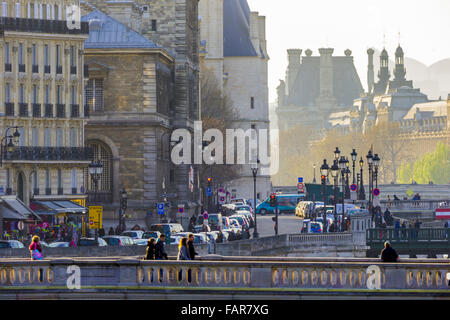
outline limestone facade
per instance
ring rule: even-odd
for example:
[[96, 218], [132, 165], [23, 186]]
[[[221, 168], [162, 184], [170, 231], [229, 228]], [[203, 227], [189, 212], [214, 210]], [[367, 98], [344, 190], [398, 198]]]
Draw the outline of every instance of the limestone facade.
[[[79, 1], [31, 1], [0, 1], [4, 30], [0, 37], [0, 130], [2, 138], [7, 134], [12, 135], [16, 129], [9, 127], [17, 127], [20, 137], [13, 152], [3, 153], [3, 167], [0, 171], [0, 192], [16, 195], [29, 206], [31, 200], [59, 200], [84, 199], [85, 183], [83, 171], [91, 161], [91, 153], [84, 146], [84, 128], [87, 115], [84, 111], [83, 105], [84, 71], [84, 41], [88, 36], [87, 25], [81, 25], [81, 29], [69, 31], [65, 18], [69, 6], [77, 4]], [[28, 21], [28, 28], [24, 29], [20, 21]], [[35, 23], [38, 19], [45, 20], [41, 25]], [[5, 139], [1, 142], [8, 143], [9, 139]]]

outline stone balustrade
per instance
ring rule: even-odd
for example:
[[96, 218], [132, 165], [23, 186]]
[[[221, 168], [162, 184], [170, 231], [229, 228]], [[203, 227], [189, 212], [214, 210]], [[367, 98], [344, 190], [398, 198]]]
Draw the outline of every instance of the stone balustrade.
[[448, 259], [416, 260], [406, 259], [398, 263], [380, 263], [379, 259], [324, 259], [252, 257], [212, 257], [207, 261], [148, 261], [133, 259], [58, 259], [38, 261], [0, 260], [0, 296], [8, 289], [14, 290], [47, 289], [60, 290], [57, 292], [76, 292], [68, 287], [75, 274], [74, 269], [79, 268], [81, 290], [154, 290], [159, 289], [188, 291], [192, 289], [214, 292], [218, 290], [234, 290], [250, 292], [261, 291], [297, 293], [308, 291], [361, 293], [376, 289], [425, 294], [434, 294], [450, 296], [450, 287], [446, 275], [450, 273], [450, 264]]
[[[433, 211], [441, 205], [445, 200], [428, 199], [426, 200], [397, 200], [399, 201], [391, 200], [392, 201], [382, 200], [380, 208], [384, 209], [388, 208], [391, 210], [431, 210]], [[447, 200], [447, 203], [450, 203], [450, 200]]]

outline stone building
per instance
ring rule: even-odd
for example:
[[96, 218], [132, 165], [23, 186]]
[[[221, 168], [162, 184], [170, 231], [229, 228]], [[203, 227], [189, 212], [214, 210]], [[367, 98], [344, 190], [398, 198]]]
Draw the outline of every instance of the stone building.
[[42, 205], [51, 205], [51, 201], [70, 205], [69, 199], [83, 201], [86, 187], [83, 171], [91, 161], [91, 153], [84, 146], [84, 128], [87, 116], [83, 107], [83, 88], [84, 42], [88, 36], [88, 24], [81, 24], [80, 28], [70, 29], [66, 20], [66, 14], [70, 6], [78, 4], [78, 1], [69, 0], [59, 1], [21, 1], [1, 1], [0, 36], [0, 116], [0, 129], [3, 147], [12, 142], [5, 136], [13, 135], [17, 131], [20, 135], [13, 152], [2, 149], [2, 170], [0, 170], [0, 192], [7, 195], [13, 195], [31, 207], [38, 202]]
[[[106, 181], [103, 188], [106, 195], [103, 203], [108, 209], [108, 219], [117, 224], [120, 201], [120, 191], [125, 188], [128, 195], [128, 228], [136, 223], [142, 226], [158, 219], [154, 206], [155, 202], [170, 202], [171, 206], [167, 214], [175, 217], [177, 205], [185, 206], [184, 218], [188, 218], [199, 211], [197, 186], [190, 187], [189, 181], [198, 174], [196, 169], [187, 164], [172, 166], [169, 158], [170, 150], [169, 143], [172, 131], [178, 128], [193, 129], [193, 123], [199, 116], [198, 5], [198, 0], [169, 1], [157, 0], [117, 1], [90, 0], [81, 2], [84, 19], [95, 12], [105, 20], [104, 25], [100, 24], [105, 36], [104, 40], [109, 41], [112, 48], [102, 48], [96, 37], [90, 40], [93, 45], [89, 62], [90, 81], [87, 88], [88, 92], [103, 91], [104, 101], [104, 110], [94, 114], [87, 130], [87, 143], [95, 146], [96, 150], [111, 159], [110, 172], [104, 172], [102, 180]], [[137, 41], [141, 46], [132, 45], [131, 41]], [[168, 193], [172, 194], [169, 199], [162, 196]], [[189, 219], [182, 219], [186, 225]]]
[[[265, 17], [251, 11], [246, 0], [206, 0], [199, 3], [201, 46], [201, 68], [210, 70], [215, 74], [219, 84], [226, 96], [232, 100], [234, 106], [239, 114], [239, 118], [234, 121], [233, 126], [242, 130], [257, 129], [265, 129], [269, 134], [268, 75], [268, 57], [265, 32]], [[253, 199], [253, 178], [250, 165], [242, 165], [239, 179], [232, 181], [225, 186], [232, 196], [244, 197]], [[271, 190], [270, 176], [259, 172], [257, 178], [257, 198], [264, 200], [269, 194]], [[248, 159], [246, 163], [257, 160], [256, 149], [247, 155]], [[201, 106], [206, 109], [209, 106]]]

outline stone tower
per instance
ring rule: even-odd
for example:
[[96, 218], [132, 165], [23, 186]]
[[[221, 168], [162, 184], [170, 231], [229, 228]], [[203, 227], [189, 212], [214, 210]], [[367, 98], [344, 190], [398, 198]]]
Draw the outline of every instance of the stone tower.
[[320, 58], [320, 85], [319, 96], [317, 100], [318, 109], [324, 112], [329, 112], [336, 103], [334, 95], [333, 74], [333, 64], [332, 55], [335, 49], [331, 48], [319, 48]]
[[389, 70], [389, 57], [387, 52], [384, 48], [380, 56], [380, 70], [378, 74], [379, 82], [381, 84], [385, 84], [386, 86], [388, 82], [390, 77]]
[[406, 79], [406, 70], [404, 64], [404, 54], [403, 50], [399, 45], [395, 53], [395, 60], [394, 79], [396, 81], [405, 81]]
[[368, 57], [368, 68], [367, 75], [368, 93], [370, 94], [372, 93], [374, 82], [374, 66], [373, 62], [374, 56], [374, 50], [371, 48], [370, 47], [367, 51]]
[[300, 68], [300, 62], [302, 51], [301, 49], [289, 49], [287, 50], [288, 54], [288, 65], [286, 81], [287, 80], [286, 86], [287, 84], [287, 90], [286, 94], [291, 94], [292, 90], [295, 80]]

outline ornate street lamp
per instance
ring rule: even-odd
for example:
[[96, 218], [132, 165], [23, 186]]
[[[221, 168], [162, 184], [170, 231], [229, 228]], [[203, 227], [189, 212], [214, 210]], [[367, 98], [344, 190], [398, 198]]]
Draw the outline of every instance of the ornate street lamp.
[[[6, 159], [8, 153], [12, 153], [17, 145], [19, 145], [20, 138], [20, 134], [18, 131], [19, 126], [15, 126], [13, 127], [8, 127], [5, 132], [5, 135], [2, 139], [0, 145], [0, 167], [1, 167], [3, 163], [3, 159], [7, 160]], [[8, 135], [8, 133], [10, 129], [15, 129], [15, 131], [12, 135]]]
[[126, 227], [125, 226], [125, 211], [127, 208], [127, 193], [125, 189], [126, 188], [124, 188], [121, 193], [120, 209], [119, 228], [122, 231], [124, 231]]
[[331, 169], [331, 174], [334, 179], [334, 202], [335, 210], [334, 208], [335, 226], [335, 233], [337, 230], [336, 228], [338, 224], [337, 215], [337, 208], [338, 196], [337, 192], [338, 188], [338, 182], [339, 170], [338, 161], [336, 160], [334, 160]]
[[324, 201], [323, 210], [323, 232], [325, 233], [327, 229], [326, 207], [326, 183], [328, 175], [329, 169], [329, 167], [327, 163], [326, 164], [326, 159], [324, 159], [324, 162], [320, 168], [321, 175], [321, 179], [323, 195], [323, 203]]
[[335, 160], [338, 161], [339, 161], [340, 151], [338, 147], [337, 146], [335, 152], [334, 150]]
[[378, 154], [375, 154], [373, 158], [373, 163], [375, 170], [374, 169], [375, 173], [374, 171], [375, 179], [375, 183], [377, 189], [378, 187], [378, 170], [380, 162], [381, 159], [379, 158]]
[[351, 154], [352, 161], [353, 167], [353, 184], [355, 184], [355, 164], [357, 157], [357, 153], [355, 149], [354, 148]]
[[253, 208], [255, 219], [254, 217], [255, 223], [253, 237], [254, 238], [259, 238], [259, 233], [258, 235], [257, 227], [256, 202], [256, 178], [259, 167], [259, 164], [260, 162], [258, 158], [256, 163], [252, 163], [251, 168], [253, 176], [254, 184], [254, 203]]
[[349, 162], [348, 158], [345, 158], [345, 167], [346, 165], [345, 171], [345, 175], [346, 179], [345, 180], [345, 197], [346, 199], [350, 199], [350, 195], [349, 180], [349, 172], [350, 174], [349, 166]]
[[364, 162], [361, 156], [359, 163], [360, 167], [360, 184], [359, 188], [360, 192], [359, 191], [360, 195], [359, 200], [365, 200], [365, 194], [363, 178], [363, 168]]
[[370, 149], [366, 157], [368, 165], [369, 173], [369, 200], [370, 208], [374, 207], [372, 202], [373, 200], [372, 194], [373, 190], [373, 172], [372, 174], [373, 158], [372, 152]]
[[315, 162], [313, 166], [314, 170], [314, 175], [313, 182], [315, 185], [316, 181], [316, 175], [315, 177], [316, 171], [316, 165]]
[[[99, 159], [96, 163], [94, 160], [89, 165], [89, 171], [91, 178], [94, 183], [94, 202], [98, 201], [97, 200], [98, 184], [98, 182], [101, 177], [103, 170], [103, 166], [100, 160]], [[95, 240], [97, 243], [98, 239], [98, 229], [95, 229]]]

